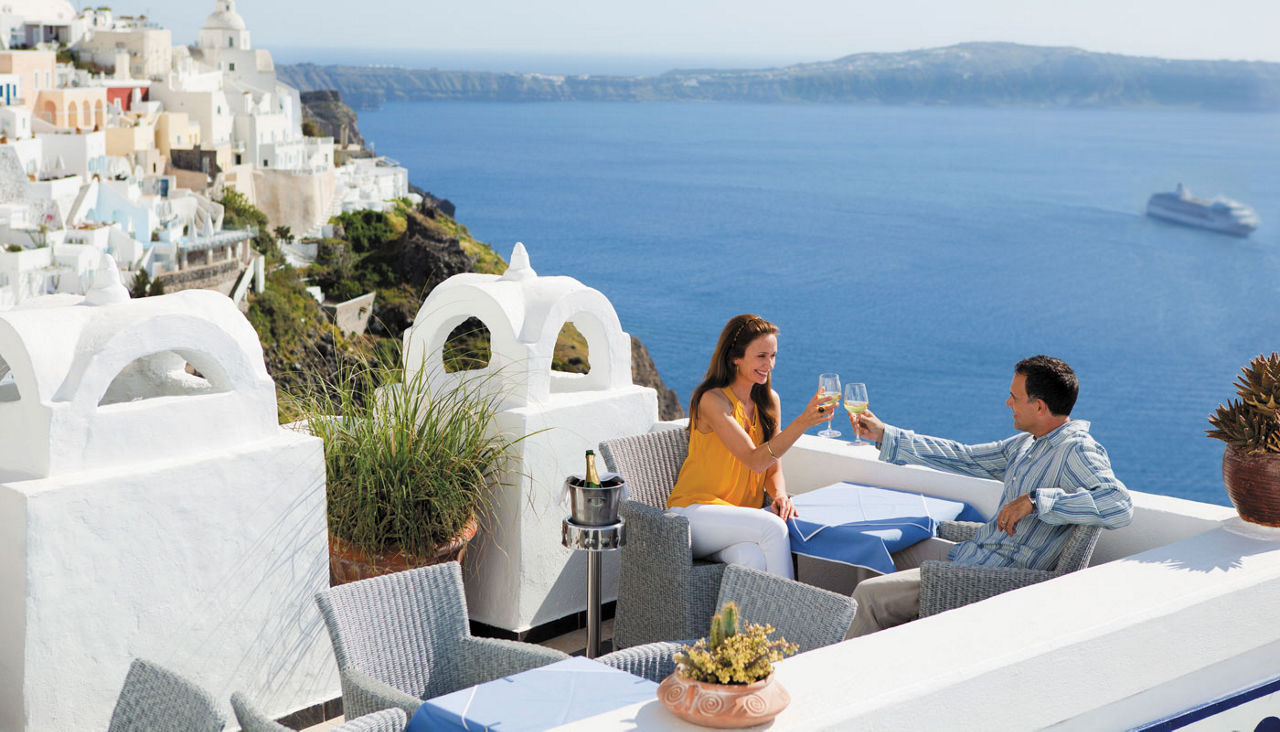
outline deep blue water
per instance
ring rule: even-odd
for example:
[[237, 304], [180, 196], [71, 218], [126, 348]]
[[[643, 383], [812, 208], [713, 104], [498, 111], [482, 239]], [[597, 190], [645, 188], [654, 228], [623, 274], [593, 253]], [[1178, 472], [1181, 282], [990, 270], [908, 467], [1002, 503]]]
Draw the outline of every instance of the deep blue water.
[[[409, 167], [411, 181], [457, 204], [459, 220], [506, 257], [515, 241], [524, 241], [539, 274], [569, 274], [609, 296], [625, 329], [646, 343], [667, 383], [686, 400], [705, 368], [717, 334], [729, 316], [757, 312], [782, 328], [775, 382], [788, 421], [812, 392], [822, 370], [867, 383], [873, 409], [890, 423], [975, 443], [1013, 433], [1005, 400], [1014, 362], [1035, 352], [1061, 356], [1075, 367], [1083, 388], [1073, 416], [1090, 420], [1119, 477], [1135, 489], [1226, 504], [1220, 473], [1222, 444], [1204, 436], [1207, 414], [1230, 396], [1235, 373], [1254, 355], [1280, 348], [1280, 116], [1194, 112], [923, 108], [827, 105], [406, 103], [360, 113], [361, 131], [384, 153]], [[1245, 240], [1163, 224], [1141, 215], [1147, 196], [1183, 181], [1196, 193], [1229, 195], [1257, 208], [1263, 228]]]

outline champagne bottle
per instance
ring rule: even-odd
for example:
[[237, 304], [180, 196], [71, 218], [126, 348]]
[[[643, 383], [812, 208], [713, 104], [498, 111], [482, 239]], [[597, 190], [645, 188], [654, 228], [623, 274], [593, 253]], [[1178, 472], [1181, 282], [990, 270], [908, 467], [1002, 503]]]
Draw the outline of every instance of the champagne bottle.
[[595, 463], [595, 456], [593, 450], [586, 450], [586, 462], [585, 487], [598, 489], [602, 487], [600, 481]]

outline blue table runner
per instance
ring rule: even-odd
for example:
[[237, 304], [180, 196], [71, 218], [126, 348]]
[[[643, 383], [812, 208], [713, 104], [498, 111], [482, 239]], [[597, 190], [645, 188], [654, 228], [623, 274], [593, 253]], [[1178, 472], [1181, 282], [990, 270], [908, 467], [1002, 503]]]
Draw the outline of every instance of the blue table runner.
[[788, 522], [792, 552], [799, 554], [871, 569], [886, 574], [896, 570], [890, 554], [936, 535], [938, 522], [950, 520], [985, 521], [984, 517], [967, 503], [879, 487], [843, 482], [795, 496], [793, 501], [801, 516]]

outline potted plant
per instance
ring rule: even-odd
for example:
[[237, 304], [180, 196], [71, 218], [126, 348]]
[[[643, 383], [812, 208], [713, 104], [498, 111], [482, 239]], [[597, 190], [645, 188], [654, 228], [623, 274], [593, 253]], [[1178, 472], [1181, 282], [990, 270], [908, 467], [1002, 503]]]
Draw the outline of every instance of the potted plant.
[[1230, 399], [1226, 405], [1220, 405], [1208, 419], [1213, 427], [1207, 434], [1226, 443], [1223, 459], [1223, 477], [1226, 490], [1242, 519], [1246, 521], [1272, 527], [1280, 527], [1280, 355], [1274, 352], [1268, 356], [1259, 355], [1244, 368], [1236, 383], [1238, 399]]
[[776, 630], [769, 625], [749, 624], [740, 630], [738, 609], [735, 603], [729, 601], [712, 619], [709, 638], [700, 639], [675, 655], [677, 670], [659, 685], [658, 696], [661, 703], [682, 719], [699, 725], [720, 728], [737, 728], [758, 725], [770, 721], [790, 703], [789, 693], [773, 678], [773, 663], [797, 651], [797, 646], [782, 639], [770, 640], [768, 636]]
[[336, 584], [462, 558], [467, 544], [485, 517], [491, 488], [511, 461], [511, 449], [521, 438], [503, 434], [493, 426], [501, 395], [491, 388], [492, 375], [465, 375], [441, 384], [432, 383], [424, 368], [406, 383], [399, 365], [367, 365], [341, 369], [334, 382], [309, 385], [296, 405], [310, 432], [325, 441], [331, 581]]

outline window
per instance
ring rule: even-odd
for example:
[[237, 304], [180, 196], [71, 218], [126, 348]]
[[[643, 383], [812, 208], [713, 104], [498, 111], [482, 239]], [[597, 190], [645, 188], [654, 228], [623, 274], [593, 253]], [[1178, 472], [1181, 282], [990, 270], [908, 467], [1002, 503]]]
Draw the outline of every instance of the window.
[[268, 160], [264, 159], [263, 162], [263, 167], [269, 167], [269, 163]]
[[235, 64], [236, 63], [232, 62], [228, 64], [230, 72], [231, 71], [235, 71]]
[[233, 49], [235, 45], [234, 36], [229, 36], [228, 39], [228, 47]]

